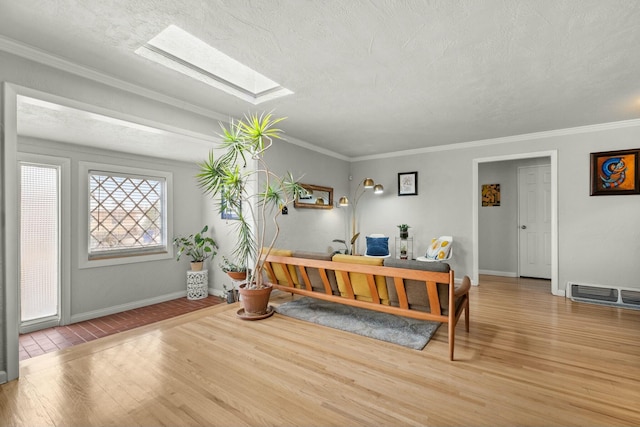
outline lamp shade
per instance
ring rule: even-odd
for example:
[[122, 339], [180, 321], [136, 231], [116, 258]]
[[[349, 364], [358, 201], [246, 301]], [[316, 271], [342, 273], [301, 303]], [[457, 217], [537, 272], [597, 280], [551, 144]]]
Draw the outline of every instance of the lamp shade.
[[345, 196], [341, 196], [339, 200], [339, 206], [343, 206], [344, 207], [349, 206], [349, 201], [347, 197]]
[[370, 178], [365, 178], [363, 182], [363, 187], [366, 189], [375, 187], [374, 186], [374, 180]]
[[382, 194], [384, 192], [384, 188], [381, 184], [377, 184], [373, 187], [374, 189], [374, 194]]

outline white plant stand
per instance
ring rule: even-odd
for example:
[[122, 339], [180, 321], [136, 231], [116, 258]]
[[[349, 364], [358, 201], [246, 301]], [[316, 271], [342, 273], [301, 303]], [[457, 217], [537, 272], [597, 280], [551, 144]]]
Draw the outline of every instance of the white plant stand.
[[196, 271], [189, 270], [187, 273], [187, 300], [197, 300], [205, 298], [208, 296], [208, 270], [204, 270]]

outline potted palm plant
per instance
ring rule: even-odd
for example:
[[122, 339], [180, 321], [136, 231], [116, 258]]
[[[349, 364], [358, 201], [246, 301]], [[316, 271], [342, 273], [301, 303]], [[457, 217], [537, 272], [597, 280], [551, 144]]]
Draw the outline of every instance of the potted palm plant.
[[174, 239], [173, 243], [178, 249], [176, 256], [176, 260], [179, 261], [182, 255], [185, 254], [191, 258], [191, 270], [196, 271], [202, 270], [202, 267], [205, 260], [216, 255], [217, 243], [211, 238], [203, 234], [208, 231], [208, 227], [206, 224], [203, 229], [198, 233], [187, 236], [179, 236]]
[[[277, 139], [281, 139], [281, 130], [275, 126], [285, 118], [274, 118], [271, 113], [245, 115], [242, 119], [231, 121], [227, 127], [221, 123], [221, 147], [224, 151], [217, 159], [212, 149], [207, 160], [199, 164], [198, 183], [205, 193], [224, 202], [219, 204], [221, 212], [231, 212], [239, 219], [235, 223], [237, 238], [232, 254], [241, 264], [249, 266], [247, 281], [239, 286], [239, 290], [244, 308], [237, 313], [241, 318], [251, 320], [265, 317], [273, 313], [267, 303], [273, 286], [264, 280], [264, 257], [269, 255], [280, 233], [278, 220], [283, 208], [292, 203], [300, 195], [306, 194], [306, 190], [294, 179], [290, 172], [280, 176], [270, 168], [265, 159], [265, 154]], [[273, 225], [273, 235], [267, 240], [267, 227], [270, 221]], [[251, 161], [255, 162], [254, 168], [247, 164]]]

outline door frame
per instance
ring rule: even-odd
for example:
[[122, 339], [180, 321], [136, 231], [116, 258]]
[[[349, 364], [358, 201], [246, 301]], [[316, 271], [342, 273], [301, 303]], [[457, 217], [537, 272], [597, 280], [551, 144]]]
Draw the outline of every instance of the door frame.
[[[59, 221], [58, 225], [59, 231], [58, 247], [59, 253], [58, 265], [59, 269], [59, 320], [49, 322], [51, 326], [66, 325], [70, 322], [70, 278], [71, 274], [70, 255], [71, 242], [70, 177], [71, 162], [69, 158], [59, 157], [40, 154], [17, 152], [17, 164], [24, 163], [38, 164], [57, 167], [59, 171]], [[17, 166], [16, 181], [18, 188], [18, 197], [20, 197], [21, 183], [19, 177], [20, 171]], [[18, 249], [18, 269], [20, 266], [20, 250]], [[47, 323], [42, 322], [38, 324], [38, 330]], [[31, 331], [29, 326], [20, 333]], [[19, 328], [21, 322], [19, 318]], [[18, 238], [18, 247], [20, 243]], [[18, 213], [18, 221], [20, 217]]]
[[19, 278], [18, 263], [19, 216], [17, 208], [18, 204], [18, 190], [15, 179], [17, 175], [17, 91], [15, 86], [6, 82], [3, 85], [3, 106], [2, 123], [5, 131], [0, 133], [3, 138], [2, 143], [2, 196], [1, 201], [5, 212], [4, 221], [1, 225], [2, 239], [0, 247], [2, 254], [2, 261], [0, 265], [2, 269], [2, 278], [4, 290], [4, 318], [2, 322], [4, 339], [3, 345], [5, 350], [0, 371], [0, 384], [17, 378], [19, 373], [19, 309], [20, 305], [19, 300], [18, 282]]
[[[0, 189], [0, 202], [4, 208], [4, 222], [0, 224], [0, 272], [4, 289], [4, 295], [0, 295], [0, 301], [4, 309], [4, 317], [0, 322], [0, 326], [4, 340], [0, 342], [0, 352], [4, 352], [4, 359], [0, 354], [0, 384], [17, 379], [19, 375], [19, 332], [20, 318], [19, 271], [18, 255], [19, 251], [19, 191], [17, 183], [18, 163], [17, 96], [22, 95], [55, 102], [63, 98], [47, 93], [8, 82], [4, 82], [1, 87], [2, 109], [0, 118], [4, 131], [0, 133], [0, 152], [3, 156], [0, 160], [0, 170], [2, 177]], [[68, 268], [66, 277], [70, 278], [70, 257], [67, 251], [68, 264], [62, 268]], [[70, 186], [67, 186], [67, 193], [70, 201]], [[70, 298], [69, 290], [63, 298]], [[70, 302], [65, 308], [70, 311]], [[69, 322], [69, 313], [64, 321]], [[66, 229], [70, 231], [70, 222]], [[70, 206], [66, 205], [70, 214]], [[71, 215], [66, 215], [69, 220]]]
[[561, 296], [565, 296], [565, 290], [559, 289], [558, 274], [559, 269], [558, 250], [558, 164], [557, 159], [558, 155], [557, 150], [543, 151], [472, 159], [472, 236], [473, 256], [472, 279], [473, 283], [477, 285], [479, 281], [479, 203], [480, 199], [479, 182], [479, 164], [484, 163], [536, 158], [545, 157], [549, 157], [551, 166], [551, 276], [551, 291], [553, 295]]

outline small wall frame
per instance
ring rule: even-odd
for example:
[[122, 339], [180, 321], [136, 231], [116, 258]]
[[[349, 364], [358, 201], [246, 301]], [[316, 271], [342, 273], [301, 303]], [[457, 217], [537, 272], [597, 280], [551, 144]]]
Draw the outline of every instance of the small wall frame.
[[418, 172], [403, 172], [398, 174], [398, 196], [418, 195]]
[[640, 149], [627, 150], [590, 153], [590, 166], [591, 196], [612, 195], [640, 194], [640, 178], [638, 175]]
[[482, 184], [482, 206], [487, 207], [500, 206], [500, 184]]

